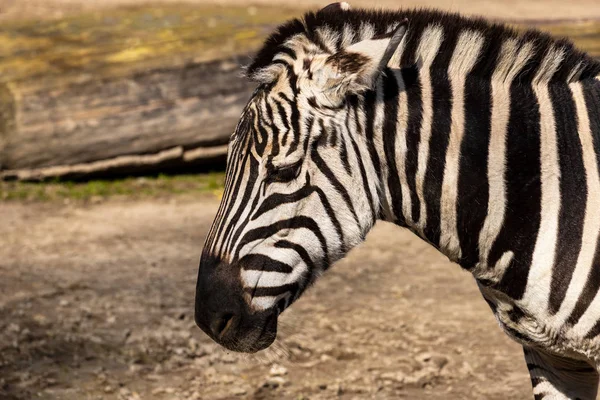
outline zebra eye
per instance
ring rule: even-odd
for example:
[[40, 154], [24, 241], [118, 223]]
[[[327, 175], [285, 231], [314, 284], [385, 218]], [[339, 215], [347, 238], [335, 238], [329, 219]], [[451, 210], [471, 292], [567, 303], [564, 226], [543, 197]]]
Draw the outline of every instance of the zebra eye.
[[268, 167], [267, 172], [267, 178], [268, 182], [278, 182], [287, 183], [292, 181], [298, 177], [302, 164], [302, 160], [299, 160], [293, 164], [279, 167], [273, 166], [272, 164]]

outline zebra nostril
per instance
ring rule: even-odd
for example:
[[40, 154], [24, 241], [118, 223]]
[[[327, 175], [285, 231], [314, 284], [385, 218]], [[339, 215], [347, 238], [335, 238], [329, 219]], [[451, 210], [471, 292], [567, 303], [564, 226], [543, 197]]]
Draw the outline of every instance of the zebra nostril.
[[227, 331], [229, 330], [233, 323], [235, 315], [231, 313], [224, 313], [216, 318], [211, 325], [211, 329], [213, 333], [216, 337], [220, 337], [224, 336]]

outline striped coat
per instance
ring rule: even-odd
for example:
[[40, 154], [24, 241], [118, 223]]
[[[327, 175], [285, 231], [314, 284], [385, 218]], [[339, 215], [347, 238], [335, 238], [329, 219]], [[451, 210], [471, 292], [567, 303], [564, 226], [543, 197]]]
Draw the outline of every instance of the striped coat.
[[600, 63], [574, 48], [572, 44], [535, 31], [521, 33], [485, 21], [431, 11], [380, 12], [349, 9], [343, 2], [282, 25], [267, 41], [246, 72], [258, 85], [231, 139], [225, 195], [205, 246], [198, 279], [196, 310], [197, 324], [219, 343], [236, 350], [253, 351], [269, 345], [275, 337], [277, 317], [318, 275], [362, 240], [378, 218], [388, 220], [409, 229], [472, 273], [505, 333], [523, 345], [537, 398], [595, 398], [600, 360], [600, 118]]

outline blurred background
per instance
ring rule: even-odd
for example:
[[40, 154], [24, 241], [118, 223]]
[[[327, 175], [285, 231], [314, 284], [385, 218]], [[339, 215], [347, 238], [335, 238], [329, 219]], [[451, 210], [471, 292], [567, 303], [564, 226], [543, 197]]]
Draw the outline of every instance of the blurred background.
[[[412, 235], [390, 225], [378, 224], [364, 245], [353, 251], [283, 316], [278, 340], [271, 350], [251, 356], [227, 352], [208, 339], [193, 323], [193, 297], [199, 254], [222, 191], [226, 143], [254, 86], [241, 78], [240, 70], [278, 23], [329, 3], [312, 0], [289, 1], [197, 0], [0, 0], [0, 399], [331, 399], [395, 398], [428, 399], [521, 399], [530, 397], [529, 377], [519, 347], [503, 335], [469, 276]], [[518, 28], [534, 26], [558, 36], [570, 36], [580, 47], [600, 58], [600, 5], [597, 0], [489, 0], [361, 1], [350, 2], [353, 7], [434, 7], [506, 21]]]

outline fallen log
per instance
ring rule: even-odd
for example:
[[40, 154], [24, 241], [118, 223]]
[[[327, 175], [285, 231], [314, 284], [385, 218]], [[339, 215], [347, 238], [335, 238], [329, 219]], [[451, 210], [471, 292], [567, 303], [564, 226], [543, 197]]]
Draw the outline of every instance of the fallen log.
[[4, 180], [41, 181], [53, 178], [70, 179], [75, 179], [111, 176], [129, 174], [137, 174], [169, 169], [176, 167], [195, 165], [222, 159], [227, 155], [227, 145], [221, 145], [202, 148], [198, 148], [186, 151], [180, 146], [153, 154], [120, 156], [110, 159], [78, 164], [16, 170], [8, 170], [0, 171], [0, 178]]
[[154, 153], [176, 146], [181, 146], [185, 149], [217, 146], [225, 144], [253, 87], [239, 76], [239, 66], [235, 60], [186, 65], [180, 68], [155, 70], [115, 80], [97, 80], [50, 89], [30, 90], [25, 86], [18, 87], [19, 92], [12, 92], [14, 112], [12, 125], [18, 127], [9, 132], [3, 150], [2, 169], [42, 168], [57, 165], [69, 165], [113, 158], [121, 155]]
[[[190, 164], [212, 157], [223, 148], [254, 85], [241, 78], [240, 64], [244, 64], [276, 22], [291, 15], [291, 11], [268, 9], [266, 15], [252, 8], [166, 6], [159, 8], [131, 8], [47, 22], [20, 22], [0, 28], [0, 74], [0, 172], [4, 178], [61, 176], [65, 172], [83, 174], [82, 164], [95, 163], [92, 172], [104, 165], [116, 168], [110, 160], [122, 160], [118, 157], [154, 155], [178, 146], [188, 156], [170, 160]], [[118, 161], [118, 167], [125, 171], [131, 163]], [[149, 156], [144, 163], [156, 158]], [[108, 159], [107, 164], [97, 162]]]

